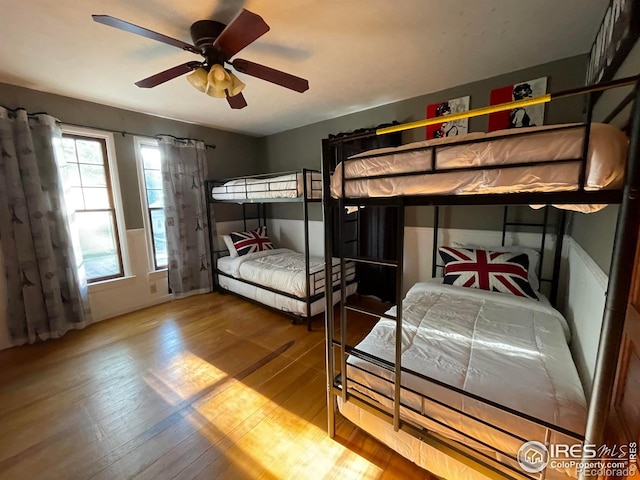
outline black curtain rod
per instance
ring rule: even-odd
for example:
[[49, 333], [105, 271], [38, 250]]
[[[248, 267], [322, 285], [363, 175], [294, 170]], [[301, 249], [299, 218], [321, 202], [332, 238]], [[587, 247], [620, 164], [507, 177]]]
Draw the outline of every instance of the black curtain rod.
[[[153, 135], [137, 133], [113, 129], [96, 127], [66, 122], [60, 121], [64, 125], [75, 127], [87, 128], [106, 131], [114, 133], [118, 133], [123, 136], [128, 135], [134, 136], [145, 137], [150, 138], [155, 136]], [[195, 140], [202, 141], [202, 140], [183, 137], [179, 137], [169, 134], [157, 134], [156, 136], [167, 136], [175, 139], [179, 141], [184, 141]], [[206, 148], [214, 149], [217, 147], [214, 145], [205, 143]]]
[[[127, 131], [99, 127], [59, 121], [61, 124], [74, 127], [86, 128], [111, 132], [112, 133], [118, 133], [123, 136], [128, 135], [132, 136], [147, 137], [147, 138], [154, 137], [153, 135], [136, 133]], [[156, 136], [168, 136], [180, 141], [196, 140], [203, 141], [198, 139], [193, 139], [166, 134], [154, 135]], [[10, 108], [0, 104], [2, 108], [14, 113], [21, 110], [27, 111], [23, 107], [14, 108]], [[40, 115], [50, 115], [46, 112], [40, 112], [30, 113], [26, 112], [31, 116]], [[204, 143], [206, 148], [215, 149], [216, 145]]]

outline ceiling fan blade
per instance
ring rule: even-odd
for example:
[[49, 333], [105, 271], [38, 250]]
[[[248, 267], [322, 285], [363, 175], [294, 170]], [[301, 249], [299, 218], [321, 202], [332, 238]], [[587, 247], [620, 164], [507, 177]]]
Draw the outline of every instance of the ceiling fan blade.
[[290, 89], [301, 93], [309, 89], [309, 84], [307, 80], [272, 68], [242, 59], [237, 59], [232, 62], [233, 67], [240, 72], [247, 74]]
[[232, 109], [241, 109], [247, 106], [247, 103], [242, 93], [239, 93], [234, 96], [229, 96], [227, 90], [227, 97], [226, 97], [229, 104]]
[[235, 19], [231, 21], [214, 42], [214, 46], [220, 49], [228, 60], [240, 51], [270, 30], [270, 28], [262, 18], [258, 15], [243, 9]]
[[203, 63], [196, 61], [191, 61], [174, 67], [144, 79], [135, 83], [135, 85], [141, 88], [152, 88], [189, 72], [201, 66]]
[[93, 20], [98, 23], [120, 29], [121, 30], [138, 35], [186, 50], [198, 54], [202, 53], [194, 46], [184, 42], [133, 24], [108, 15], [92, 15]]

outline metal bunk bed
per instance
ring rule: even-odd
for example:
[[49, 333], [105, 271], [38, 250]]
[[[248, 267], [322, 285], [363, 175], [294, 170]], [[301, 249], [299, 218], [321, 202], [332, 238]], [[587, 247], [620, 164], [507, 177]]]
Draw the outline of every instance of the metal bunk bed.
[[[304, 168], [299, 170], [230, 178], [222, 180], [207, 180], [205, 184], [207, 199], [207, 214], [210, 219], [212, 203], [233, 203], [242, 205], [244, 231], [246, 232], [251, 221], [257, 222], [257, 227], [266, 226], [267, 217], [266, 208], [267, 204], [280, 203], [298, 203], [302, 205], [304, 230], [304, 248], [306, 288], [306, 295], [301, 298], [288, 292], [279, 290], [244, 279], [235, 278], [217, 268], [217, 259], [227, 250], [216, 250], [214, 246], [213, 232], [209, 228], [209, 239], [211, 247], [211, 257], [216, 264], [212, 271], [212, 280], [216, 290], [236, 294], [225, 289], [219, 284], [218, 276], [222, 276], [299, 301], [305, 302], [306, 321], [308, 330], [311, 331], [311, 304], [323, 298], [324, 293], [311, 294], [311, 284], [313, 283], [315, 292], [324, 280], [324, 269], [314, 273], [310, 273], [309, 232], [309, 204], [322, 202], [322, 181], [314, 177], [321, 172]], [[289, 317], [293, 323], [305, 321], [305, 317], [272, 307], [256, 301], [257, 303]], [[293, 180], [287, 181], [277, 180], [291, 176]], [[221, 198], [214, 198], [214, 189], [216, 190]], [[251, 207], [256, 207], [253, 213]]]
[[[349, 257], [348, 260], [370, 262], [396, 269], [397, 314], [389, 317], [351, 304], [341, 296], [338, 318], [332, 308], [332, 292], [328, 293], [325, 313], [326, 327], [326, 361], [328, 400], [328, 434], [334, 437], [338, 399], [344, 404], [349, 401], [363, 411], [392, 425], [395, 432], [402, 431], [482, 474], [491, 478], [544, 479], [545, 469], [539, 474], [530, 474], [518, 469], [515, 457], [449, 426], [444, 426], [465, 440], [456, 441], [409, 420], [400, 411], [407, 412], [407, 405], [401, 401], [401, 392], [417, 394], [460, 416], [473, 419], [470, 415], [423, 393], [413, 391], [401, 383], [406, 374], [413, 375], [436, 387], [452, 391], [470, 401], [479, 402], [544, 430], [546, 444], [555, 435], [563, 435], [576, 441], [600, 445], [603, 439], [613, 385], [633, 267], [629, 259], [633, 258], [638, 238], [640, 202], [640, 76], [548, 95], [546, 101], [577, 95], [586, 95], [586, 121], [579, 125], [583, 130], [581, 156], [564, 162], [580, 165], [576, 191], [445, 195], [412, 195], [389, 197], [349, 197], [345, 192], [348, 182], [385, 177], [381, 175], [345, 178], [345, 162], [353, 161], [342, 156], [341, 142], [355, 139], [351, 137], [323, 140], [323, 165], [324, 209], [326, 258], [340, 257], [342, 269], [346, 261], [343, 235], [346, 207], [381, 205], [397, 207], [399, 219], [397, 234], [399, 253], [395, 259], [380, 259]], [[585, 434], [581, 435], [410, 370], [402, 366], [404, 213], [407, 206], [434, 206], [434, 236], [433, 277], [438, 267], [436, 257], [440, 206], [465, 205], [527, 205], [532, 204], [544, 205], [561, 204], [620, 204], [608, 288], [591, 397], [588, 406]], [[610, 114], [604, 122], [609, 123], [632, 102], [631, 130], [624, 189], [586, 191], [585, 183], [594, 97], [602, 91], [634, 84], [634, 90]], [[349, 311], [395, 321], [395, 361], [391, 362], [359, 350], [347, 344], [347, 320]], [[392, 385], [393, 394], [387, 397], [390, 409], [349, 387], [346, 362], [350, 356], [372, 364], [389, 373], [385, 380]], [[546, 280], [551, 284], [551, 302], [556, 300], [566, 214], [562, 210], [555, 232], [557, 236], [552, 277]], [[331, 165], [343, 164], [341, 174], [341, 195], [334, 199], [331, 193]], [[431, 150], [430, 170], [406, 173], [396, 173], [390, 176], [435, 175], [441, 173], [437, 166], [438, 146]], [[482, 169], [500, 168], [505, 170], [524, 166], [516, 163], [507, 165], [457, 168], [461, 172]], [[339, 216], [338, 251], [334, 252], [331, 228], [335, 215]], [[468, 116], [476, 116], [498, 111], [499, 106], [472, 111]], [[497, 426], [489, 425], [502, 435], [511, 436], [523, 442], [527, 440]], [[544, 221], [537, 226], [543, 229], [542, 250], [547, 232], [548, 217], [546, 212]], [[506, 206], [503, 227], [503, 246], [506, 229], [515, 222], [508, 221]], [[332, 275], [332, 264], [325, 261], [326, 275]], [[406, 125], [410, 129], [426, 125], [424, 121]], [[541, 159], [533, 164], [553, 166], [549, 160]], [[402, 128], [378, 130], [377, 134], [391, 133]], [[567, 127], [559, 126], [550, 130], [559, 130]], [[512, 108], [505, 104], [503, 110]], [[468, 446], [472, 441], [477, 447]], [[424, 412], [413, 412], [425, 416]]]

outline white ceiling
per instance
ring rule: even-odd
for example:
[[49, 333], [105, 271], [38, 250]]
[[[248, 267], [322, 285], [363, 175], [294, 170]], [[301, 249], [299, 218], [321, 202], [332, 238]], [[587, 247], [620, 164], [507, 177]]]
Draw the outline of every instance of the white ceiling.
[[[604, 0], [290, 0], [286, 1], [232, 0], [178, 1], [174, 0], [0, 0], [0, 82], [8, 83], [174, 119], [256, 135], [265, 135], [566, 57], [588, 51], [608, 2]], [[188, 52], [92, 22], [90, 14], [108, 14], [191, 43], [189, 27], [195, 20], [211, 18], [228, 22], [242, 6], [262, 16], [272, 30], [237, 55], [308, 79], [311, 87], [303, 95], [239, 73], [247, 85], [244, 94], [249, 106], [241, 110], [230, 110], [225, 100], [210, 98], [192, 88], [182, 77], [150, 90], [138, 89], [134, 82], [168, 68], [199, 57]]]

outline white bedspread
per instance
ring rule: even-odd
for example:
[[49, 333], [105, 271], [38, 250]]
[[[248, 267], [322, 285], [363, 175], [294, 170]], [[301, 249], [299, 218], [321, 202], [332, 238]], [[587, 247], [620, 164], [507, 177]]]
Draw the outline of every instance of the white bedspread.
[[[409, 290], [403, 304], [402, 366], [468, 392], [580, 434], [585, 432], [586, 404], [583, 390], [568, 347], [569, 329], [562, 315], [545, 302], [481, 290], [430, 283], [418, 283]], [[527, 421], [518, 418], [407, 373], [402, 375], [402, 386], [432, 396], [445, 403], [530, 440], [544, 440], [544, 430]], [[414, 393], [402, 391], [402, 404], [431, 416], [504, 451], [515, 454], [522, 442], [495, 431], [488, 427], [426, 400]], [[394, 358], [396, 321], [381, 319], [357, 348], [393, 362]], [[383, 396], [393, 398], [393, 385], [357, 368], [348, 367], [348, 377], [365, 386], [350, 382], [351, 387], [374, 398], [388, 407], [393, 404]], [[407, 408], [402, 408], [404, 417], [468, 445], [469, 440], [421, 417]], [[388, 379], [393, 379], [393, 373], [351, 356], [347, 362]], [[574, 441], [552, 435], [552, 441]], [[395, 316], [395, 306], [388, 313]]]
[[[350, 181], [345, 184], [346, 197], [385, 197], [401, 195], [417, 195], [532, 192], [576, 191], [580, 164], [536, 165], [506, 169], [480, 170], [462, 172], [456, 171], [425, 175], [419, 173], [431, 171], [432, 148], [411, 151], [416, 148], [440, 146], [437, 150], [437, 169], [500, 165], [541, 161], [554, 161], [581, 158], [584, 128], [580, 127], [554, 131], [545, 131], [554, 126], [498, 131], [487, 134], [473, 133], [459, 137], [450, 137], [413, 143], [394, 148], [373, 150], [353, 156], [359, 160], [346, 163], [345, 178], [355, 179], [366, 176], [416, 172], [416, 175]], [[621, 188], [625, 170], [628, 139], [620, 130], [608, 124], [592, 124], [586, 172], [585, 190], [614, 189]], [[334, 197], [342, 196], [342, 163], [337, 166], [331, 180], [331, 192]], [[596, 211], [604, 206], [558, 206], [564, 208], [581, 211]], [[455, 145], [459, 141], [489, 139], [493, 140]], [[513, 136], [524, 131], [531, 134]]]
[[[234, 258], [225, 257], [223, 262], [219, 261], [218, 268], [233, 277], [246, 280], [295, 295], [302, 298], [306, 296], [305, 261], [304, 254], [288, 249], [284, 248], [252, 253]], [[310, 272], [311, 276], [310, 289], [311, 295], [323, 292], [325, 286], [324, 275], [324, 257], [310, 256]], [[355, 267], [353, 263], [347, 263], [347, 281], [352, 280], [355, 275]], [[333, 285], [337, 286], [340, 281], [340, 274], [339, 269], [334, 268], [333, 275]], [[333, 258], [333, 264], [336, 268], [340, 262], [338, 258]]]

